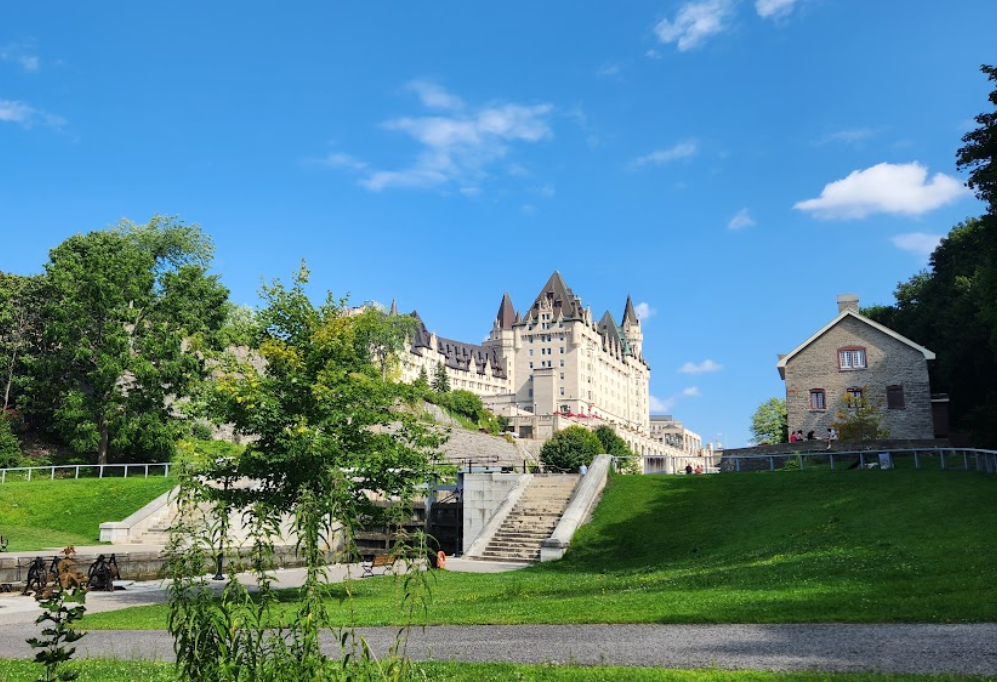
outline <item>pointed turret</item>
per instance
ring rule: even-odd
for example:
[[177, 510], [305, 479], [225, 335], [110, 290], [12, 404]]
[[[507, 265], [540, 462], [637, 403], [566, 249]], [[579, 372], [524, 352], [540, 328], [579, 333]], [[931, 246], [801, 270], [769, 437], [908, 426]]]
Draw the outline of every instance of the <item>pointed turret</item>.
[[560, 313], [566, 319], [580, 319], [582, 315], [582, 308], [580, 298], [576, 297], [566, 284], [558, 271], [554, 272], [538, 295], [526, 316], [527, 321], [535, 319], [541, 309], [555, 313]]
[[626, 326], [628, 323], [633, 324], [639, 324], [639, 320], [635, 312], [632, 302], [631, 296], [628, 294], [624, 313], [622, 318], [623, 326]]
[[517, 316], [514, 310], [511, 299], [507, 291], [503, 297], [501, 304], [496, 317], [496, 324], [503, 329], [511, 329], [513, 324], [517, 321]]
[[396, 301], [393, 297], [390, 308], [389, 315], [393, 316], [397, 316], [398, 314], [398, 310]]

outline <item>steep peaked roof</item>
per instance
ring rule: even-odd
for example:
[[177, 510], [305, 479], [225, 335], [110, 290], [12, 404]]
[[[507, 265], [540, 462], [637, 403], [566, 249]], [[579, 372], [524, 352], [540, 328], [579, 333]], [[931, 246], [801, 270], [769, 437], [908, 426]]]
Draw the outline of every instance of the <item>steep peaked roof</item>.
[[606, 311], [603, 315], [598, 324], [598, 329], [600, 333], [611, 345], [618, 346], [628, 355], [631, 351], [629, 341], [623, 333], [610, 312]]
[[776, 364], [781, 378], [785, 380], [785, 369], [789, 361], [844, 319], [849, 316], [883, 333], [921, 353], [927, 361], [936, 359], [935, 353], [909, 339], [889, 328], [862, 315], [854, 310], [847, 309], [839, 313], [836, 317], [789, 353], [781, 356]]
[[530, 310], [527, 314], [527, 318], [534, 317], [544, 303], [549, 305], [556, 315], [559, 311], [566, 318], [581, 319], [583, 314], [580, 298], [576, 297], [564, 281], [559, 272], [555, 271], [536, 298]]
[[517, 315], [515, 311], [509, 294], [506, 292], [503, 297], [501, 304], [496, 317], [496, 321], [501, 329], [510, 329], [517, 320]]
[[628, 294], [624, 313], [622, 319], [624, 326], [628, 323], [633, 324], [639, 324], [639, 320], [635, 312], [632, 302], [631, 296]]

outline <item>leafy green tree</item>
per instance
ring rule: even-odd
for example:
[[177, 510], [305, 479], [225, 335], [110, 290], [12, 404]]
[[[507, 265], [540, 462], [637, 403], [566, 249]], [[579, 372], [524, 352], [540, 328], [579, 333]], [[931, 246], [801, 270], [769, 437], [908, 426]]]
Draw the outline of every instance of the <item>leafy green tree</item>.
[[0, 468], [16, 467], [20, 465], [22, 457], [21, 447], [20, 442], [13, 432], [10, 419], [4, 412], [0, 412]]
[[227, 301], [224, 306], [225, 314], [224, 320], [216, 334], [215, 345], [220, 348], [239, 347], [255, 347], [259, 332], [254, 310], [247, 305], [237, 305]]
[[0, 389], [2, 393], [1, 412], [12, 408], [15, 392], [26, 379], [25, 368], [40, 351], [42, 337], [42, 319], [40, 313], [45, 297], [44, 291], [45, 281], [41, 276], [20, 276], [0, 272]]
[[444, 365], [441, 360], [438, 364], [432, 380], [432, 389], [438, 393], [450, 393], [450, 388], [449, 378]]
[[928, 269], [897, 285], [894, 305], [863, 309], [864, 314], [937, 353], [937, 359], [929, 364], [932, 391], [950, 395], [950, 415], [954, 431], [971, 431], [975, 445], [986, 447], [997, 443], [997, 367], [997, 347], [993, 343], [997, 328], [990, 312], [997, 297], [997, 286], [992, 285], [990, 264], [997, 255], [996, 229], [988, 223], [993, 217], [986, 216], [957, 224], [933, 252]]
[[571, 426], [556, 433], [544, 443], [541, 449], [540, 459], [543, 463], [563, 471], [578, 472], [581, 465], [589, 465], [597, 455], [602, 454], [603, 446], [596, 434], [581, 426]]
[[874, 440], [888, 438], [890, 433], [889, 429], [882, 424], [884, 418], [881, 401], [871, 402], [867, 397], [867, 387], [863, 386], [860, 395], [856, 396], [850, 392], [846, 392], [836, 413], [836, 420], [832, 425], [835, 429], [841, 441], [855, 441]]
[[224, 320], [227, 291], [207, 270], [205, 255], [211, 251], [210, 240], [196, 228], [159, 217], [143, 227], [124, 224], [117, 229], [73, 236], [54, 249], [46, 266], [48, 300], [42, 311], [47, 349], [32, 366], [32, 389], [28, 406], [36, 422], [48, 422], [78, 454], [93, 455], [99, 464], [128, 454], [145, 459], [169, 459], [184, 428], [174, 410], [176, 400], [187, 396], [204, 376], [203, 339], [217, 330]]
[[382, 379], [394, 378], [399, 362], [399, 354], [406, 348], [406, 343], [413, 335], [418, 323], [416, 319], [407, 315], [391, 315], [378, 308], [368, 307], [356, 319], [357, 332], [363, 341], [369, 345], [371, 357], [381, 370]]
[[430, 387], [428, 374], [424, 366], [420, 368], [419, 373], [413, 384], [419, 394], [427, 394], [431, 389]]
[[751, 431], [753, 435], [753, 440], [755, 444], [768, 443], [781, 443], [788, 442], [788, 419], [785, 399], [773, 397], [759, 405], [752, 417]]
[[594, 433], [602, 445], [602, 452], [618, 457], [631, 457], [635, 454], [621, 437], [608, 425], [601, 425], [594, 430]]
[[[975, 191], [977, 197], [989, 205], [991, 213], [997, 213], [997, 87], [990, 94], [988, 99], [994, 107], [994, 111], [982, 113], [974, 118], [979, 127], [963, 136], [964, 146], [957, 151], [957, 168], [971, 171], [966, 185]], [[997, 68], [983, 64], [980, 69], [990, 80], [997, 84]]]
[[[411, 500], [421, 485], [434, 480], [434, 459], [443, 437], [410, 410], [397, 408], [410, 387], [385, 379], [382, 360], [370, 342], [373, 323], [384, 319], [349, 315], [344, 303], [329, 296], [317, 306], [304, 294], [309, 272], [303, 266], [288, 287], [278, 281], [263, 287], [264, 306], [259, 312], [262, 366], [226, 353], [207, 407], [213, 420], [229, 423], [250, 442], [240, 456], [202, 461], [182, 480], [179, 503], [192, 514], [210, 504], [215, 533], [206, 538], [184, 513], [172, 538], [170, 626], [183, 679], [206, 680], [229, 679], [372, 679], [375, 662], [379, 679], [408, 679], [388, 660], [372, 662], [365, 645], [346, 630], [340, 630], [341, 657], [335, 671], [319, 647], [319, 632], [329, 626], [325, 604], [331, 593], [323, 579], [329, 548], [337, 545], [335, 536], [342, 532], [351, 551], [356, 530], [380, 525], [397, 530], [411, 515]], [[202, 569], [207, 554], [228, 543], [227, 518], [240, 513], [254, 525], [248, 550], [260, 595], [252, 599], [233, 579], [220, 599], [206, 598]], [[299, 552], [308, 567], [294, 617], [280, 630], [270, 629], [269, 607], [277, 599], [271, 587], [275, 536], [286, 514], [293, 517]], [[425, 543], [396, 531], [393, 554], [406, 563], [425, 560]], [[428, 579], [422, 571], [412, 571], [405, 577], [403, 602], [414, 607], [425, 593], [414, 594], [412, 586]], [[253, 486], [225, 486], [232, 479], [251, 479]], [[237, 620], [245, 627], [228, 627]], [[390, 507], [376, 503], [391, 499]], [[212, 479], [223, 484], [204, 485]]]

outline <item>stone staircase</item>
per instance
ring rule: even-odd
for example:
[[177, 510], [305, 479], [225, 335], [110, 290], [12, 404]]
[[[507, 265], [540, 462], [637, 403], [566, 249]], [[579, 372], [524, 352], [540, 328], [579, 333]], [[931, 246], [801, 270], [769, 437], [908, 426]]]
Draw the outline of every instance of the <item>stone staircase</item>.
[[540, 561], [540, 546], [542, 541], [550, 537], [557, 525], [572, 495], [579, 479], [579, 475], [547, 474], [535, 476], [498, 531], [494, 535], [482, 554], [476, 558], [483, 560], [532, 563]]

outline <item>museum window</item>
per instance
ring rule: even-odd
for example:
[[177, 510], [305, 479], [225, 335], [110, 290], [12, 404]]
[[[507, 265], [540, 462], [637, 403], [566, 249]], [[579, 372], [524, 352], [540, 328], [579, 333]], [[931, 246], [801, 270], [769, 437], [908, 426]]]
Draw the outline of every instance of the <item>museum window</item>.
[[893, 385], [887, 387], [887, 409], [905, 409], [905, 399], [903, 385]]
[[843, 370], [866, 369], [866, 351], [864, 347], [845, 347], [838, 349], [839, 369]]
[[826, 410], [826, 397], [824, 389], [812, 389], [810, 392], [810, 410]]

